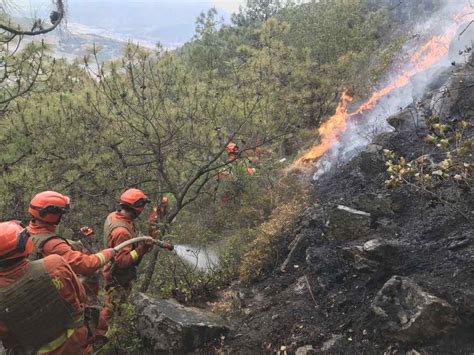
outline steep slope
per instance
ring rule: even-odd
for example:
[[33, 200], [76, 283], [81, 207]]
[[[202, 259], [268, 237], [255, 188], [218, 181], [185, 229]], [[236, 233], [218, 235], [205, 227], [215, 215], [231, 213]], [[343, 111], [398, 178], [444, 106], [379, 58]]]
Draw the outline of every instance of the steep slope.
[[467, 154], [466, 174], [470, 180], [466, 183], [450, 178], [437, 179], [428, 189], [409, 181], [389, 190], [383, 183], [388, 177], [385, 155], [406, 157], [407, 162], [422, 156], [432, 165], [439, 163], [443, 154], [425, 139], [433, 125], [430, 120], [438, 116], [441, 124], [454, 133], [460, 121], [470, 122], [463, 132], [472, 149], [474, 101], [474, 57], [470, 62], [464, 65], [457, 65], [435, 77], [421, 101], [414, 103], [388, 119], [395, 131], [378, 135], [371, 145], [340, 169], [322, 176], [314, 185], [314, 204], [301, 217], [297, 228], [289, 233], [295, 242], [282, 248], [289, 256], [284, 265], [260, 282], [248, 287], [233, 287], [234, 297], [239, 309], [234, 318], [236, 328], [226, 340], [224, 349], [232, 353], [249, 353], [299, 350], [299, 354], [311, 353], [418, 354], [471, 354], [474, 349], [474, 280], [473, 274], [474, 250], [473, 220], [472, 167], [472, 151]]

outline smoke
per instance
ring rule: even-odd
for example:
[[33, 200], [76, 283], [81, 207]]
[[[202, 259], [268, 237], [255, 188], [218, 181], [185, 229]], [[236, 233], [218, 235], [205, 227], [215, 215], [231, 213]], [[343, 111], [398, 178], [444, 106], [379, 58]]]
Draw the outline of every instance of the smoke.
[[317, 161], [317, 168], [313, 177], [316, 181], [324, 174], [335, 169], [341, 164], [351, 159], [365, 148], [377, 134], [393, 130], [385, 120], [423, 97], [428, 86], [438, 75], [463, 59], [459, 52], [472, 45], [474, 28], [467, 30], [462, 36], [458, 36], [474, 17], [474, 10], [471, 6], [469, 0], [446, 1], [440, 10], [435, 13], [428, 19], [416, 24], [412, 31], [413, 35], [402, 49], [398, 62], [376, 89], [371, 99], [359, 107], [350, 104], [348, 111], [350, 115], [345, 132], [332, 144], [330, 149]]

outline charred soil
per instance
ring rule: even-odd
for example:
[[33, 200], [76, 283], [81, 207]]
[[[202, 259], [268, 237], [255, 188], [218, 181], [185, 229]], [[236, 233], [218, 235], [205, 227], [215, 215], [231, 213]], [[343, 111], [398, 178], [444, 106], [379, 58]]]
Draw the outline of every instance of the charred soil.
[[[383, 148], [413, 159], [433, 149], [423, 140], [427, 133], [426, 125], [400, 125], [406, 118], [406, 111], [388, 121], [398, 122], [394, 131], [378, 136], [370, 146], [338, 171], [320, 178], [314, 185], [314, 204], [308, 208], [285, 240], [293, 240], [299, 236], [298, 245], [282, 245], [281, 266], [285, 260], [284, 271], [279, 267], [260, 281], [245, 287], [236, 285], [232, 288], [239, 306], [232, 319], [236, 327], [226, 339], [222, 350], [231, 353], [251, 354], [281, 351], [305, 353], [358, 354], [472, 354], [474, 350], [474, 272], [473, 195], [470, 186], [446, 179], [428, 191], [407, 184], [390, 190], [383, 185], [387, 178]], [[472, 121], [474, 106], [474, 69], [471, 65], [457, 66], [432, 85], [421, 101], [432, 110], [438, 105], [437, 96], [440, 91], [448, 89], [459, 93], [443, 99], [444, 119], [448, 125], [461, 119]], [[468, 137], [473, 137], [472, 127]]]

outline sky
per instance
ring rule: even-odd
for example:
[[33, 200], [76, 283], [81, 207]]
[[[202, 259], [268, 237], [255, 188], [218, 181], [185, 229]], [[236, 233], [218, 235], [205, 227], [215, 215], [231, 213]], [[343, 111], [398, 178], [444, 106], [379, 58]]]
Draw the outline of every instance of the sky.
[[[246, 0], [212, 0], [215, 7], [219, 9], [224, 10], [230, 13], [235, 12], [239, 10], [239, 6], [246, 4]], [[37, 2], [42, 2], [45, 0], [16, 0], [12, 2], [18, 4], [26, 5]], [[203, 0], [175, 0], [176, 3], [181, 3], [184, 5], [187, 3], [196, 3], [203, 2]], [[130, 0], [130, 2], [135, 2], [139, 1], [148, 2], [153, 2], [156, 0]], [[84, 3], [91, 2], [100, 2], [104, 0], [85, 0]], [[69, 0], [72, 1], [77, 1], [75, 0]]]
[[245, 5], [246, 1], [244, 0], [213, 0], [214, 6], [216, 6], [216, 8], [224, 10], [231, 13], [236, 12], [239, 10], [239, 6], [244, 5]]

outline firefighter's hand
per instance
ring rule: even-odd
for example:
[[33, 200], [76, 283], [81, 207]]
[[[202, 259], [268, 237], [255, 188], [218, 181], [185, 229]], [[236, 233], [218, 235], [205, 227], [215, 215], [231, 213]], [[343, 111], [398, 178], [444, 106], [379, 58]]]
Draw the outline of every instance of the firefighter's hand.
[[154, 244], [154, 240], [150, 239], [151, 240], [146, 240], [139, 243], [138, 247], [136, 249], [137, 253], [141, 256], [145, 255], [147, 253], [153, 249]]

